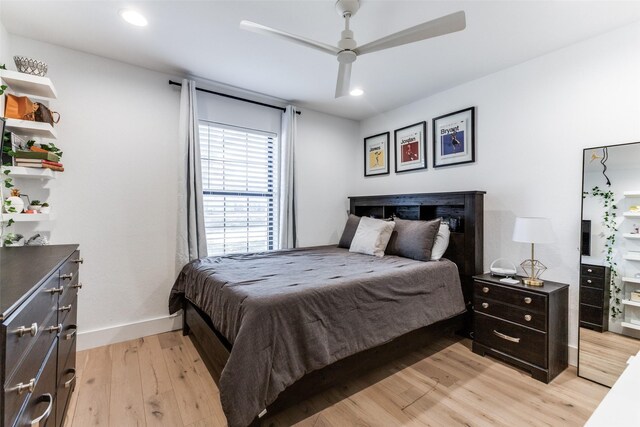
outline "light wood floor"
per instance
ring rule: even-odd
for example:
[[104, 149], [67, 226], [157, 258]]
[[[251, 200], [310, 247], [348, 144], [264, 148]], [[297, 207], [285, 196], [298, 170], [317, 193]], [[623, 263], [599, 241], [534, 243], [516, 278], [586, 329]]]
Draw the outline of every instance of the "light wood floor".
[[612, 386], [627, 366], [627, 359], [640, 351], [640, 340], [615, 333], [609, 332], [601, 333], [584, 328], [580, 328], [580, 344], [579, 348], [580, 372], [581, 376], [591, 379], [605, 385]]
[[[582, 426], [609, 389], [577, 377], [574, 367], [568, 369], [548, 385], [531, 379], [528, 375], [488, 357], [483, 358], [470, 352], [470, 341], [444, 338], [430, 347], [406, 356], [363, 377], [327, 391], [293, 408], [265, 419], [264, 426], [286, 426], [293, 425], [323, 427], [336, 426], [522, 426], [527, 425]], [[219, 399], [219, 391], [190, 340], [176, 331], [78, 353], [78, 383], [70, 404], [66, 426], [145, 426], [198, 427], [226, 425]]]

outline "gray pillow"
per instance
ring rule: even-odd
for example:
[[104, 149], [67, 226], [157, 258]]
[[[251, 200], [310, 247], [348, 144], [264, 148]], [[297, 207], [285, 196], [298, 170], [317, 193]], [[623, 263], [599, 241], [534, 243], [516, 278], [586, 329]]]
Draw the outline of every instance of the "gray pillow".
[[356, 216], [357, 215], [350, 214], [339, 242], [337, 247], [349, 249], [351, 245], [352, 241], [357, 229], [360, 222], [360, 217]]
[[440, 225], [441, 220], [437, 219], [429, 221], [407, 220], [396, 218], [395, 221], [396, 225], [393, 232], [385, 253], [392, 255], [396, 255], [422, 261], [429, 261], [431, 258], [431, 253]]

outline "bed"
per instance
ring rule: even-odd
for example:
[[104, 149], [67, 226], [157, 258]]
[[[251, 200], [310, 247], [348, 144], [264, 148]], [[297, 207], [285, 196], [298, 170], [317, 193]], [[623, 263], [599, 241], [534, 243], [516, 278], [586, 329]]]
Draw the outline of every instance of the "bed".
[[177, 279], [170, 297], [170, 311], [184, 310], [184, 334], [191, 334], [196, 347], [219, 383], [222, 405], [230, 426], [247, 426], [266, 412], [271, 413], [324, 388], [351, 374], [371, 367], [424, 342], [425, 338], [456, 328], [463, 329], [462, 320], [470, 302], [465, 296], [465, 286], [482, 265], [482, 192], [452, 193], [357, 197], [350, 198], [351, 212], [358, 215], [385, 218], [395, 216], [407, 219], [455, 218], [459, 227], [452, 235], [446, 258], [439, 261], [423, 262], [396, 256], [375, 257], [352, 253], [345, 249], [329, 246], [206, 258], [187, 264]]

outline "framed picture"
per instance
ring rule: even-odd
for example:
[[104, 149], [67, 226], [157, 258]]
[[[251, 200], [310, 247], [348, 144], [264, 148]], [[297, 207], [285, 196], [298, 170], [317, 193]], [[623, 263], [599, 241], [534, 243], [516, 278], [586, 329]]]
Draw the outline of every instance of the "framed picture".
[[389, 174], [389, 163], [388, 159], [389, 151], [389, 146], [390, 132], [384, 133], [364, 138], [364, 177], [369, 176]]
[[394, 131], [395, 159], [395, 173], [427, 168], [426, 155], [426, 122], [423, 121], [418, 123], [398, 129]]
[[433, 150], [434, 156], [433, 165], [435, 168], [439, 167], [471, 163], [475, 161], [475, 107], [465, 109], [438, 117], [433, 119]]

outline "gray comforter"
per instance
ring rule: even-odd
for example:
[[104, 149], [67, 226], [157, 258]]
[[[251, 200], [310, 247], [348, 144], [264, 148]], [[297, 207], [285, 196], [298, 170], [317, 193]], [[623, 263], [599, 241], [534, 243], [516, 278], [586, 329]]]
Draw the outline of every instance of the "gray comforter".
[[209, 315], [216, 329], [234, 346], [220, 379], [221, 402], [230, 426], [246, 426], [287, 387], [306, 374], [353, 354], [380, 345], [408, 332], [464, 312], [464, 306], [457, 266], [448, 260], [422, 262], [395, 256], [376, 257], [352, 253], [333, 246], [206, 258], [191, 262], [184, 267], [172, 289], [169, 304], [171, 313], [180, 310], [184, 296]]

